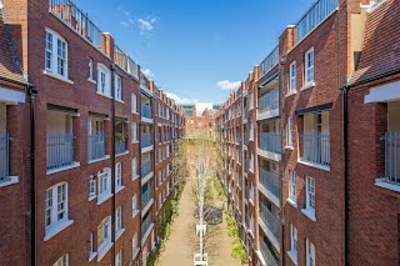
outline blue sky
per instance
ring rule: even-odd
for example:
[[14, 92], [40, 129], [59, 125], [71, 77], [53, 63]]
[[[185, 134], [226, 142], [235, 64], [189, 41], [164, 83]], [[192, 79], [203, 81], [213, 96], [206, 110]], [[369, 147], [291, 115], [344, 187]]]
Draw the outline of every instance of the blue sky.
[[222, 103], [228, 97], [230, 88], [235, 87], [238, 81], [245, 79], [255, 64], [259, 64], [278, 42], [278, 38], [282, 31], [287, 25], [296, 23], [315, 0], [109, 0], [105, 1], [81, 0], [75, 0], [76, 4], [86, 11], [94, 22], [104, 31], [110, 32], [115, 38], [118, 46], [131, 55], [135, 60], [156, 83], [160, 87], [169, 92], [181, 102], [203, 102]]

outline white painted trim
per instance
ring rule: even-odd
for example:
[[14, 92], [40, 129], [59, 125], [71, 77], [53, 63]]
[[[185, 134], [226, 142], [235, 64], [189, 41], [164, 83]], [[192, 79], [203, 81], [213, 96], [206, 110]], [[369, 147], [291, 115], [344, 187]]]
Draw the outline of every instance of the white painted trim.
[[316, 220], [315, 211], [309, 208], [308, 209], [306, 208], [304, 209], [302, 209], [301, 212], [307, 217], [311, 220], [315, 222], [316, 222]]
[[278, 252], [280, 253], [280, 243], [275, 237], [273, 234], [266, 225], [263, 220], [259, 217], [259, 223], [261, 226], [261, 227], [269, 239], [270, 241]]
[[44, 70], [43, 73], [44, 74], [50, 77], [66, 83], [72, 85], [74, 84], [74, 81], [68, 79], [60, 75], [55, 74], [51, 72], [48, 70]]
[[0, 182], [0, 188], [3, 187], [9, 186], [15, 184], [19, 183], [19, 176], [7, 176], [6, 178], [5, 176], [5, 181]]
[[10, 104], [14, 105], [20, 103], [25, 103], [25, 99], [26, 97], [25, 93], [14, 90], [8, 89], [9, 88], [0, 87], [0, 101], [2, 102], [6, 102], [6, 104]]
[[80, 162], [73, 162], [72, 164], [67, 166], [61, 167], [55, 169], [47, 170], [46, 174], [49, 175], [50, 175], [64, 171], [65, 171], [79, 167], [80, 167]]
[[152, 171], [148, 174], [143, 178], [142, 177], [141, 184], [142, 185], [143, 185], [149, 181], [154, 175], [153, 171]]
[[113, 242], [109, 242], [100, 249], [98, 251], [97, 262], [100, 262], [108, 252], [113, 246], [114, 244]]
[[152, 223], [149, 227], [148, 229], [144, 235], [141, 241], [141, 243], [142, 247], [143, 247], [147, 240], [147, 239], [149, 236], [154, 227], [154, 223]]
[[141, 212], [141, 217], [143, 218], [144, 216], [149, 210], [153, 204], [154, 203], [154, 199], [152, 198], [143, 209]]
[[60, 232], [62, 231], [74, 223], [74, 220], [67, 220], [49, 228], [45, 230], [45, 234], [44, 241], [48, 241]]
[[294, 250], [291, 250], [287, 251], [287, 254], [290, 259], [295, 266], [299, 265], [298, 264], [297, 253], [298, 252]]
[[383, 188], [397, 192], [400, 192], [400, 186], [392, 183], [387, 182], [385, 178], [379, 178], [375, 180], [375, 186], [382, 188]]
[[396, 101], [400, 100], [400, 81], [395, 81], [397, 82], [393, 82], [379, 86], [370, 89], [370, 93], [364, 97], [364, 103], [370, 103], [385, 102]]

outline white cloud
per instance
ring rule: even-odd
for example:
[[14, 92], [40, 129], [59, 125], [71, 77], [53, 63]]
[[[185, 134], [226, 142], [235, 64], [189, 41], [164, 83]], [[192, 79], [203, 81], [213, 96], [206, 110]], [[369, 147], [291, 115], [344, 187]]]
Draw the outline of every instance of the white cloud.
[[142, 69], [143, 75], [144, 73], [146, 77], [150, 79], [153, 79], [155, 76], [153, 72], [148, 68], [147, 68], [143, 70]]
[[193, 100], [188, 98], [182, 98], [175, 94], [170, 92], [165, 92], [168, 97], [172, 99], [178, 104], [194, 104], [198, 101], [197, 100]]
[[175, 94], [170, 92], [165, 92], [168, 97], [172, 99], [179, 105], [190, 104], [194, 104], [196, 105], [196, 109], [197, 115], [201, 115], [206, 108], [207, 108], [211, 109], [213, 105], [212, 103], [206, 102], [201, 102], [197, 100], [193, 99], [186, 98], [182, 98]]
[[216, 86], [222, 90], [234, 90], [239, 88], [241, 84], [241, 81], [231, 82], [233, 81], [226, 80], [222, 80], [224, 81], [219, 81]]
[[156, 22], [158, 20], [154, 17], [147, 17], [145, 18], [141, 18], [137, 19], [137, 21], [139, 25], [140, 32], [141, 34], [145, 34], [145, 33], [153, 30]]

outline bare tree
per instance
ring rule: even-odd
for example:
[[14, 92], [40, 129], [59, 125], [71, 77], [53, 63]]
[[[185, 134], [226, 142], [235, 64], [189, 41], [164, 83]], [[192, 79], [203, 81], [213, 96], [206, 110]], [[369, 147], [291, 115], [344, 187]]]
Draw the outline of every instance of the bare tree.
[[[173, 168], [176, 177], [176, 181], [181, 183], [190, 182], [192, 186], [198, 212], [198, 223], [196, 227], [196, 232], [199, 236], [198, 241], [198, 248], [199, 252], [195, 255], [195, 260], [202, 261], [207, 261], [206, 247], [210, 247], [205, 243], [211, 237], [206, 237], [206, 219], [208, 210], [205, 207], [209, 190], [209, 184], [212, 183], [212, 178], [218, 175], [220, 170], [223, 169], [222, 149], [221, 148], [220, 142], [214, 134], [208, 130], [204, 132], [199, 132], [195, 135], [181, 141], [179, 145], [179, 151], [173, 163]], [[215, 231], [211, 230], [209, 236], [215, 235]]]

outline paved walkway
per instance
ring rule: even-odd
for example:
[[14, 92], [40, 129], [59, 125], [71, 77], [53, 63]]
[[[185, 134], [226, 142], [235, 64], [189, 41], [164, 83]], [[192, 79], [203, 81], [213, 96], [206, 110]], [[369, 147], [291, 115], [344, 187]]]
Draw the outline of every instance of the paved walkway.
[[[194, 210], [194, 204], [193, 195], [191, 189], [191, 184], [187, 183], [182, 194], [179, 204], [179, 215], [175, 220], [172, 228], [170, 237], [166, 244], [165, 249], [161, 254], [160, 259], [160, 266], [193, 266], [193, 255], [196, 245], [196, 239], [194, 226], [195, 224], [195, 220], [193, 216]], [[213, 238], [212, 243], [216, 242], [217, 244], [212, 247], [212, 252], [209, 252], [211, 256], [209, 259], [209, 266], [241, 266], [240, 262], [232, 257], [231, 258], [232, 247], [232, 239], [229, 238], [227, 226], [225, 220], [223, 224], [219, 225], [219, 229]]]

